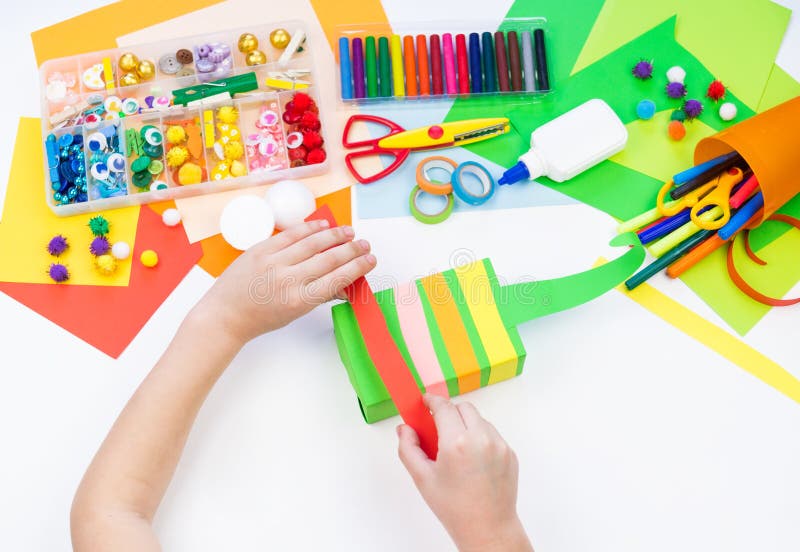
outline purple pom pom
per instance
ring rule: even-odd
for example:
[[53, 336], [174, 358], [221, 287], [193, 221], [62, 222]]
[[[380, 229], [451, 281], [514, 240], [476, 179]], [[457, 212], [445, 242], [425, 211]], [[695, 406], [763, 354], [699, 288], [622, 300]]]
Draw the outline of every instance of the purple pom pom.
[[703, 106], [701, 102], [694, 99], [689, 99], [684, 104], [683, 109], [686, 115], [689, 120], [693, 119], [697, 117], [701, 114], [703, 110]]
[[69, 279], [69, 273], [67, 268], [62, 264], [58, 263], [54, 263], [50, 265], [48, 272], [50, 277], [54, 281], [58, 283], [63, 283]]
[[104, 255], [108, 253], [110, 249], [110, 245], [108, 239], [104, 236], [98, 236], [93, 239], [90, 245], [90, 253], [95, 256], [99, 256]]
[[649, 61], [641, 60], [632, 68], [632, 73], [636, 78], [644, 80], [652, 78], [653, 68], [653, 64]]
[[679, 99], [685, 97], [687, 93], [687, 90], [684, 84], [680, 82], [670, 82], [666, 87], [666, 93], [670, 98], [675, 99]]
[[57, 257], [66, 251], [69, 246], [65, 237], [61, 235], [56, 235], [50, 240], [48, 244], [47, 249], [50, 255]]

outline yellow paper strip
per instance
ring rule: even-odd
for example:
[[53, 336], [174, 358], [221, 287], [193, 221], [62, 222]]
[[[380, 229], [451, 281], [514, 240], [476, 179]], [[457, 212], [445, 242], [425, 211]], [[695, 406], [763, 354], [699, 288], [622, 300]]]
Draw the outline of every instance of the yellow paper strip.
[[491, 367], [488, 384], [493, 384], [516, 376], [517, 360], [517, 354], [498, 311], [488, 275], [482, 262], [474, 262], [454, 269], [458, 281], [490, 363]]

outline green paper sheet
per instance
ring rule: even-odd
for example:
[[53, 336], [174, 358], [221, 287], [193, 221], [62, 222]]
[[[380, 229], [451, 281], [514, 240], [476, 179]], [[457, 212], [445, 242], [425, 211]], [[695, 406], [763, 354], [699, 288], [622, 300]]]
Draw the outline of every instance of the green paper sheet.
[[[604, 5], [572, 71], [577, 72], [594, 63], [664, 19], [676, 13], [678, 20], [675, 36], [678, 42], [701, 59], [715, 76], [723, 81], [741, 100], [754, 109], [758, 106], [789, 21], [792, 11], [767, 0], [738, 0], [732, 3], [726, 0], [671, 0], [651, 2], [636, 0], [606, 0]], [[681, 60], [663, 56], [656, 52], [643, 48], [636, 53], [639, 58], [652, 59], [656, 67], [657, 81], [665, 82], [664, 72], [673, 65], [682, 65]], [[705, 89], [690, 87], [690, 93], [703, 96]]]
[[778, 65], [773, 65], [771, 73], [758, 106], [758, 112], [762, 112], [800, 95], [800, 83], [793, 78]]

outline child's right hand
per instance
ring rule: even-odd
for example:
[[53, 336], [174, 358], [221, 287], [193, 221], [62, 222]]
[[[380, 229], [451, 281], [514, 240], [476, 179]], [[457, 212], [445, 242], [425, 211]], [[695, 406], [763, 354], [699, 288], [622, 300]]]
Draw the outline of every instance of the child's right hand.
[[445, 398], [427, 393], [424, 397], [426, 405], [432, 412], [439, 436], [439, 449], [436, 461], [431, 461], [419, 446], [419, 440], [415, 431], [407, 425], [397, 427], [399, 439], [399, 456], [426, 502], [442, 523], [461, 552], [474, 551], [499, 551], [510, 552], [533, 551], [516, 511], [518, 464], [516, 455], [490, 423], [483, 419], [472, 404], [465, 402], [454, 404]]

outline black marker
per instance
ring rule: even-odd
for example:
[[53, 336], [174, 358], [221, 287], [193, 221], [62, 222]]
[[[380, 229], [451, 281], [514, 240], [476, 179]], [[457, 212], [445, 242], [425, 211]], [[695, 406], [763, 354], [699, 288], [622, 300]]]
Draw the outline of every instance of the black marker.
[[538, 91], [546, 91], [550, 90], [546, 51], [544, 37], [544, 29], [536, 29], [533, 34], [534, 36], [534, 47], [536, 66], [536, 82]]

